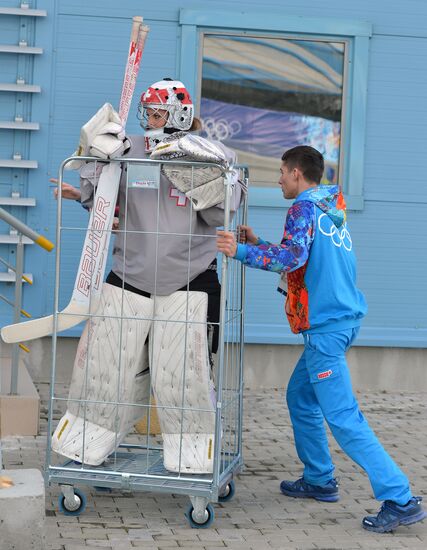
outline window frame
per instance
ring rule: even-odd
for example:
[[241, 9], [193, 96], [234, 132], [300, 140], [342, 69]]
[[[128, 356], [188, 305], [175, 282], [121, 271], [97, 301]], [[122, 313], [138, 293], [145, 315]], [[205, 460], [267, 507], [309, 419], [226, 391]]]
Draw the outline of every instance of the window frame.
[[[362, 210], [364, 202], [363, 197], [363, 177], [368, 75], [369, 41], [372, 34], [372, 25], [364, 21], [280, 15], [256, 11], [243, 11], [245, 12], [198, 10], [182, 8], [179, 15], [179, 22], [181, 30], [181, 39], [178, 57], [179, 77], [186, 85], [196, 104], [200, 104], [202, 47], [200, 42], [204, 34], [223, 34], [238, 33], [243, 35], [253, 33], [285, 38], [316, 40], [345, 41], [346, 45], [344, 58], [342, 124], [340, 155], [340, 174], [348, 210]], [[280, 188], [253, 187], [249, 195], [249, 205], [261, 207], [283, 207], [284, 203]], [[292, 201], [285, 201], [285, 206], [290, 205]]]

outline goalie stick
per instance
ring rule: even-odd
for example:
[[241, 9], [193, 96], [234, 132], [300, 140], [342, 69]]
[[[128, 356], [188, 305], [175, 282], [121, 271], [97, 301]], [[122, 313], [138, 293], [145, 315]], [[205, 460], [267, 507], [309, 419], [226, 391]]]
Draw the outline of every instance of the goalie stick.
[[[103, 169], [99, 180], [90, 217], [71, 300], [64, 310], [58, 312], [57, 328], [58, 332], [71, 328], [89, 317], [90, 312], [94, 310], [100, 297], [107, 259], [112, 225], [120, 181], [121, 171], [119, 163], [112, 162]], [[143, 18], [138, 16], [133, 18], [131, 38], [120, 101], [119, 112], [123, 127], [125, 127], [128, 116], [146, 38], [149, 28], [142, 25]], [[6, 326], [2, 328], [1, 333], [2, 339], [7, 343], [13, 343], [31, 340], [52, 334], [54, 329], [54, 314], [30, 321]]]

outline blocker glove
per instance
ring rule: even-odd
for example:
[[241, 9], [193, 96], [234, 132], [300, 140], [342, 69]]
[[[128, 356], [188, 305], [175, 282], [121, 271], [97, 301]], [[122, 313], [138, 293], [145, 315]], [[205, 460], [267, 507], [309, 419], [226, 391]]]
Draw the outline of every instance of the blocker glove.
[[[123, 155], [130, 147], [130, 142], [126, 139], [124, 130], [120, 116], [109, 103], [105, 103], [89, 121], [81, 128], [79, 145], [73, 156], [92, 156], [103, 159], [111, 159]], [[74, 160], [66, 165], [66, 169], [79, 169], [85, 161]]]

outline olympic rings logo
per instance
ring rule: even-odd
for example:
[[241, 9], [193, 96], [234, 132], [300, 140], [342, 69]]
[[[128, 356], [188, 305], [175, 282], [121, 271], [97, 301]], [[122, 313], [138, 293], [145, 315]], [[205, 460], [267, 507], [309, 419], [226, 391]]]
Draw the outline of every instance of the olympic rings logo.
[[202, 125], [202, 132], [206, 134], [206, 135], [202, 137], [218, 141], [223, 141], [231, 138], [237, 134], [241, 131], [242, 127], [241, 123], [237, 120], [230, 121], [223, 119], [216, 120], [211, 117], [207, 117], [209, 118], [201, 119]]
[[318, 219], [318, 227], [322, 234], [326, 236], [331, 238], [333, 244], [337, 247], [343, 246], [347, 251], [352, 251], [352, 242], [351, 237], [347, 228], [345, 224], [341, 230], [331, 223], [330, 227], [326, 229], [322, 228], [321, 220], [325, 217], [329, 219], [325, 213], [322, 213]]

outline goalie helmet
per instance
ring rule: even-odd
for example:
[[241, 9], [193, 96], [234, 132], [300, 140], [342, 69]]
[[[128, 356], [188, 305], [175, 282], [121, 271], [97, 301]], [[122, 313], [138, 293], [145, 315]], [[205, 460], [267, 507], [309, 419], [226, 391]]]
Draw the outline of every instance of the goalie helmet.
[[[187, 131], [191, 128], [194, 117], [194, 107], [190, 95], [182, 82], [168, 78], [164, 79], [153, 84], [142, 94], [138, 108], [138, 116], [141, 125], [145, 130], [146, 151], [149, 151], [164, 138], [165, 134], [169, 134], [178, 131]], [[150, 129], [147, 124], [148, 122], [147, 109], [162, 111], [168, 111], [168, 116], [163, 128]]]

